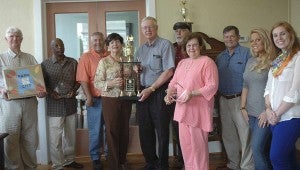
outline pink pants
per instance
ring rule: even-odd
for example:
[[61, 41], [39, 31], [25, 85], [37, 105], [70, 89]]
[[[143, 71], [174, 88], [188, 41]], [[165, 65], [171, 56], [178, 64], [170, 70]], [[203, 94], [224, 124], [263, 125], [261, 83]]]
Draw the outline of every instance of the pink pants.
[[202, 129], [193, 127], [185, 124], [183, 123], [179, 123], [179, 134], [181, 147], [184, 161], [185, 165], [185, 170], [209, 170], [209, 160], [208, 141], [208, 132], [203, 131]]

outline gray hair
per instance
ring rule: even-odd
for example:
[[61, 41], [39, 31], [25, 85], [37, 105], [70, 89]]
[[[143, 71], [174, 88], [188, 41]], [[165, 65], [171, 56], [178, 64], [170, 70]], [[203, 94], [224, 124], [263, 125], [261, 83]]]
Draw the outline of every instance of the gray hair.
[[19, 28], [15, 27], [11, 27], [7, 28], [6, 32], [5, 37], [8, 37], [12, 34], [16, 34], [19, 35], [22, 39], [23, 37], [23, 36], [22, 32]]
[[156, 25], [157, 27], [157, 22], [156, 18], [149, 16], [145, 17], [144, 17], [141, 22], [142, 23], [145, 21], [149, 20], [153, 22], [155, 26]]

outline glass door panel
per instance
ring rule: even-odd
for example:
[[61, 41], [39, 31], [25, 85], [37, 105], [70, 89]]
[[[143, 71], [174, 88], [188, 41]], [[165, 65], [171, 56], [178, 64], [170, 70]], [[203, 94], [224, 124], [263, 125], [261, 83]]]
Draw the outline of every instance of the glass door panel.
[[71, 57], [77, 60], [78, 60], [82, 53], [88, 50], [89, 49], [88, 28], [88, 13], [68, 13], [66, 14], [55, 14], [55, 25], [56, 37], [62, 39], [64, 43], [65, 47], [65, 55], [69, 57]]
[[106, 12], [106, 31], [107, 35], [114, 32], [119, 34], [123, 37], [124, 41], [124, 44], [126, 41], [128, 36], [133, 36], [134, 38], [134, 47], [137, 47], [139, 43], [139, 39], [138, 20], [138, 11], [126, 11], [124, 12]]

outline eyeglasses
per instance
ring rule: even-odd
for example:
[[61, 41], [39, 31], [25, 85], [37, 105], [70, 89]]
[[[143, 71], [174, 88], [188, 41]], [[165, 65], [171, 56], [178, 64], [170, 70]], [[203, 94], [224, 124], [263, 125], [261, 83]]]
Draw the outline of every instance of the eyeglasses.
[[142, 27], [143, 30], [147, 30], [150, 29], [151, 30], [155, 28], [155, 26], [146, 26]]
[[186, 48], [194, 48], [199, 47], [199, 44], [188, 44], [187, 43]]

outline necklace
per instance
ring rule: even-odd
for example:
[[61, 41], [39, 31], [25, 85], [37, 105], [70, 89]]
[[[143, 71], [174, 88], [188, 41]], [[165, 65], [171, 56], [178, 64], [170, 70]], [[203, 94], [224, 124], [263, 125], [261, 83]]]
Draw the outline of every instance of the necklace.
[[121, 57], [117, 58], [110, 55], [109, 55], [112, 59], [114, 62], [120, 62], [121, 61]]

